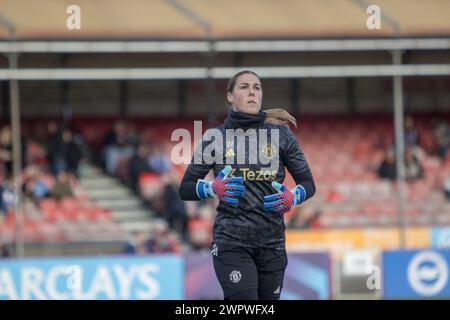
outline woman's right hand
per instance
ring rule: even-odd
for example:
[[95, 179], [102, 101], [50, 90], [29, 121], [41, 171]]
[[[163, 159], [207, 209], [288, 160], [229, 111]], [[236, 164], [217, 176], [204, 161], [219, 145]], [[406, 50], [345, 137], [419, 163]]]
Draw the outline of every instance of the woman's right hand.
[[245, 187], [243, 184], [243, 177], [232, 177], [228, 178], [228, 176], [232, 170], [231, 166], [226, 166], [218, 175], [213, 181], [198, 180], [196, 187], [197, 194], [200, 199], [217, 198], [221, 201], [225, 202], [233, 206], [237, 206], [239, 203], [239, 199], [243, 198], [245, 191]]

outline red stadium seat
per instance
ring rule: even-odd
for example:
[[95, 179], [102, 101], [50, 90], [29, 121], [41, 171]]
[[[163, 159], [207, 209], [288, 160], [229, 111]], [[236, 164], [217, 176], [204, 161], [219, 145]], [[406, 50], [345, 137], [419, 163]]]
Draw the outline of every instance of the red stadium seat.
[[139, 177], [139, 187], [141, 195], [144, 199], [150, 200], [153, 199], [161, 193], [162, 189], [161, 178], [158, 174], [150, 172], [144, 172], [146, 173], [141, 173]]

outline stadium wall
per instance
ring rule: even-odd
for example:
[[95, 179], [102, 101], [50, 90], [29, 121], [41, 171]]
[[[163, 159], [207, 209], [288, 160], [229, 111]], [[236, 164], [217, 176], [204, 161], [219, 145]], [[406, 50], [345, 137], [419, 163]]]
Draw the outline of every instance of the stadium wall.
[[[40, 258], [6, 259], [0, 260], [0, 299], [51, 299], [70, 300], [74, 299], [91, 300], [103, 300], [107, 299], [122, 300], [140, 300], [223, 299], [222, 292], [215, 276], [210, 254], [192, 253], [184, 256], [169, 254], [138, 256], [55, 257]], [[290, 262], [285, 274], [285, 287], [282, 295], [282, 299], [331, 299], [331, 259], [327, 253], [312, 253], [310, 254], [289, 254], [288, 258]]]
[[[192, 253], [182, 256], [169, 254], [141, 256], [92, 256], [9, 259], [0, 259], [0, 300], [13, 300], [20, 299], [31, 300], [44, 299], [71, 300], [75, 299], [88, 300], [180, 300], [223, 299], [222, 292], [215, 276], [210, 255], [206, 253]], [[364, 249], [347, 251], [341, 260], [324, 252], [310, 253], [290, 253], [281, 299], [289, 300], [360, 299], [446, 299], [450, 298], [449, 268], [450, 264], [450, 249], [428, 248], [430, 249], [380, 251]]]

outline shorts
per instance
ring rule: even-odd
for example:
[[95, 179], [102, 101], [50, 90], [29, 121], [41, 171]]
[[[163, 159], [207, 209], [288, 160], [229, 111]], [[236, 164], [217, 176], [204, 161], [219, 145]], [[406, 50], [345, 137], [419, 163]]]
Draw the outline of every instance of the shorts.
[[211, 249], [211, 253], [213, 257], [213, 261], [215, 272], [224, 294], [224, 299], [243, 291], [249, 291], [249, 297], [253, 297], [263, 300], [279, 300], [283, 286], [283, 281], [286, 267], [288, 262], [287, 255], [285, 250], [262, 248], [255, 248], [219, 243], [213, 243]]

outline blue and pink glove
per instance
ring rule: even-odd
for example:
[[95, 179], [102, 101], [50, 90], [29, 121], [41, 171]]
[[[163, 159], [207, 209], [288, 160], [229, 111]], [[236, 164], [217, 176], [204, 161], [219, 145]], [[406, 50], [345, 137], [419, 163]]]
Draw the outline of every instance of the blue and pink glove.
[[274, 213], [279, 213], [283, 214], [289, 212], [294, 206], [298, 205], [305, 200], [306, 196], [306, 191], [301, 185], [297, 185], [294, 189], [290, 190], [283, 185], [275, 181], [272, 182], [272, 187], [280, 192], [275, 194], [269, 195], [264, 197], [264, 209], [269, 212]]
[[196, 185], [196, 190], [197, 194], [200, 199], [216, 198], [233, 206], [237, 206], [239, 203], [239, 199], [243, 198], [245, 191], [245, 187], [243, 184], [243, 177], [236, 177], [226, 178], [232, 170], [231, 166], [226, 166], [217, 176], [213, 181], [208, 181], [199, 179]]

